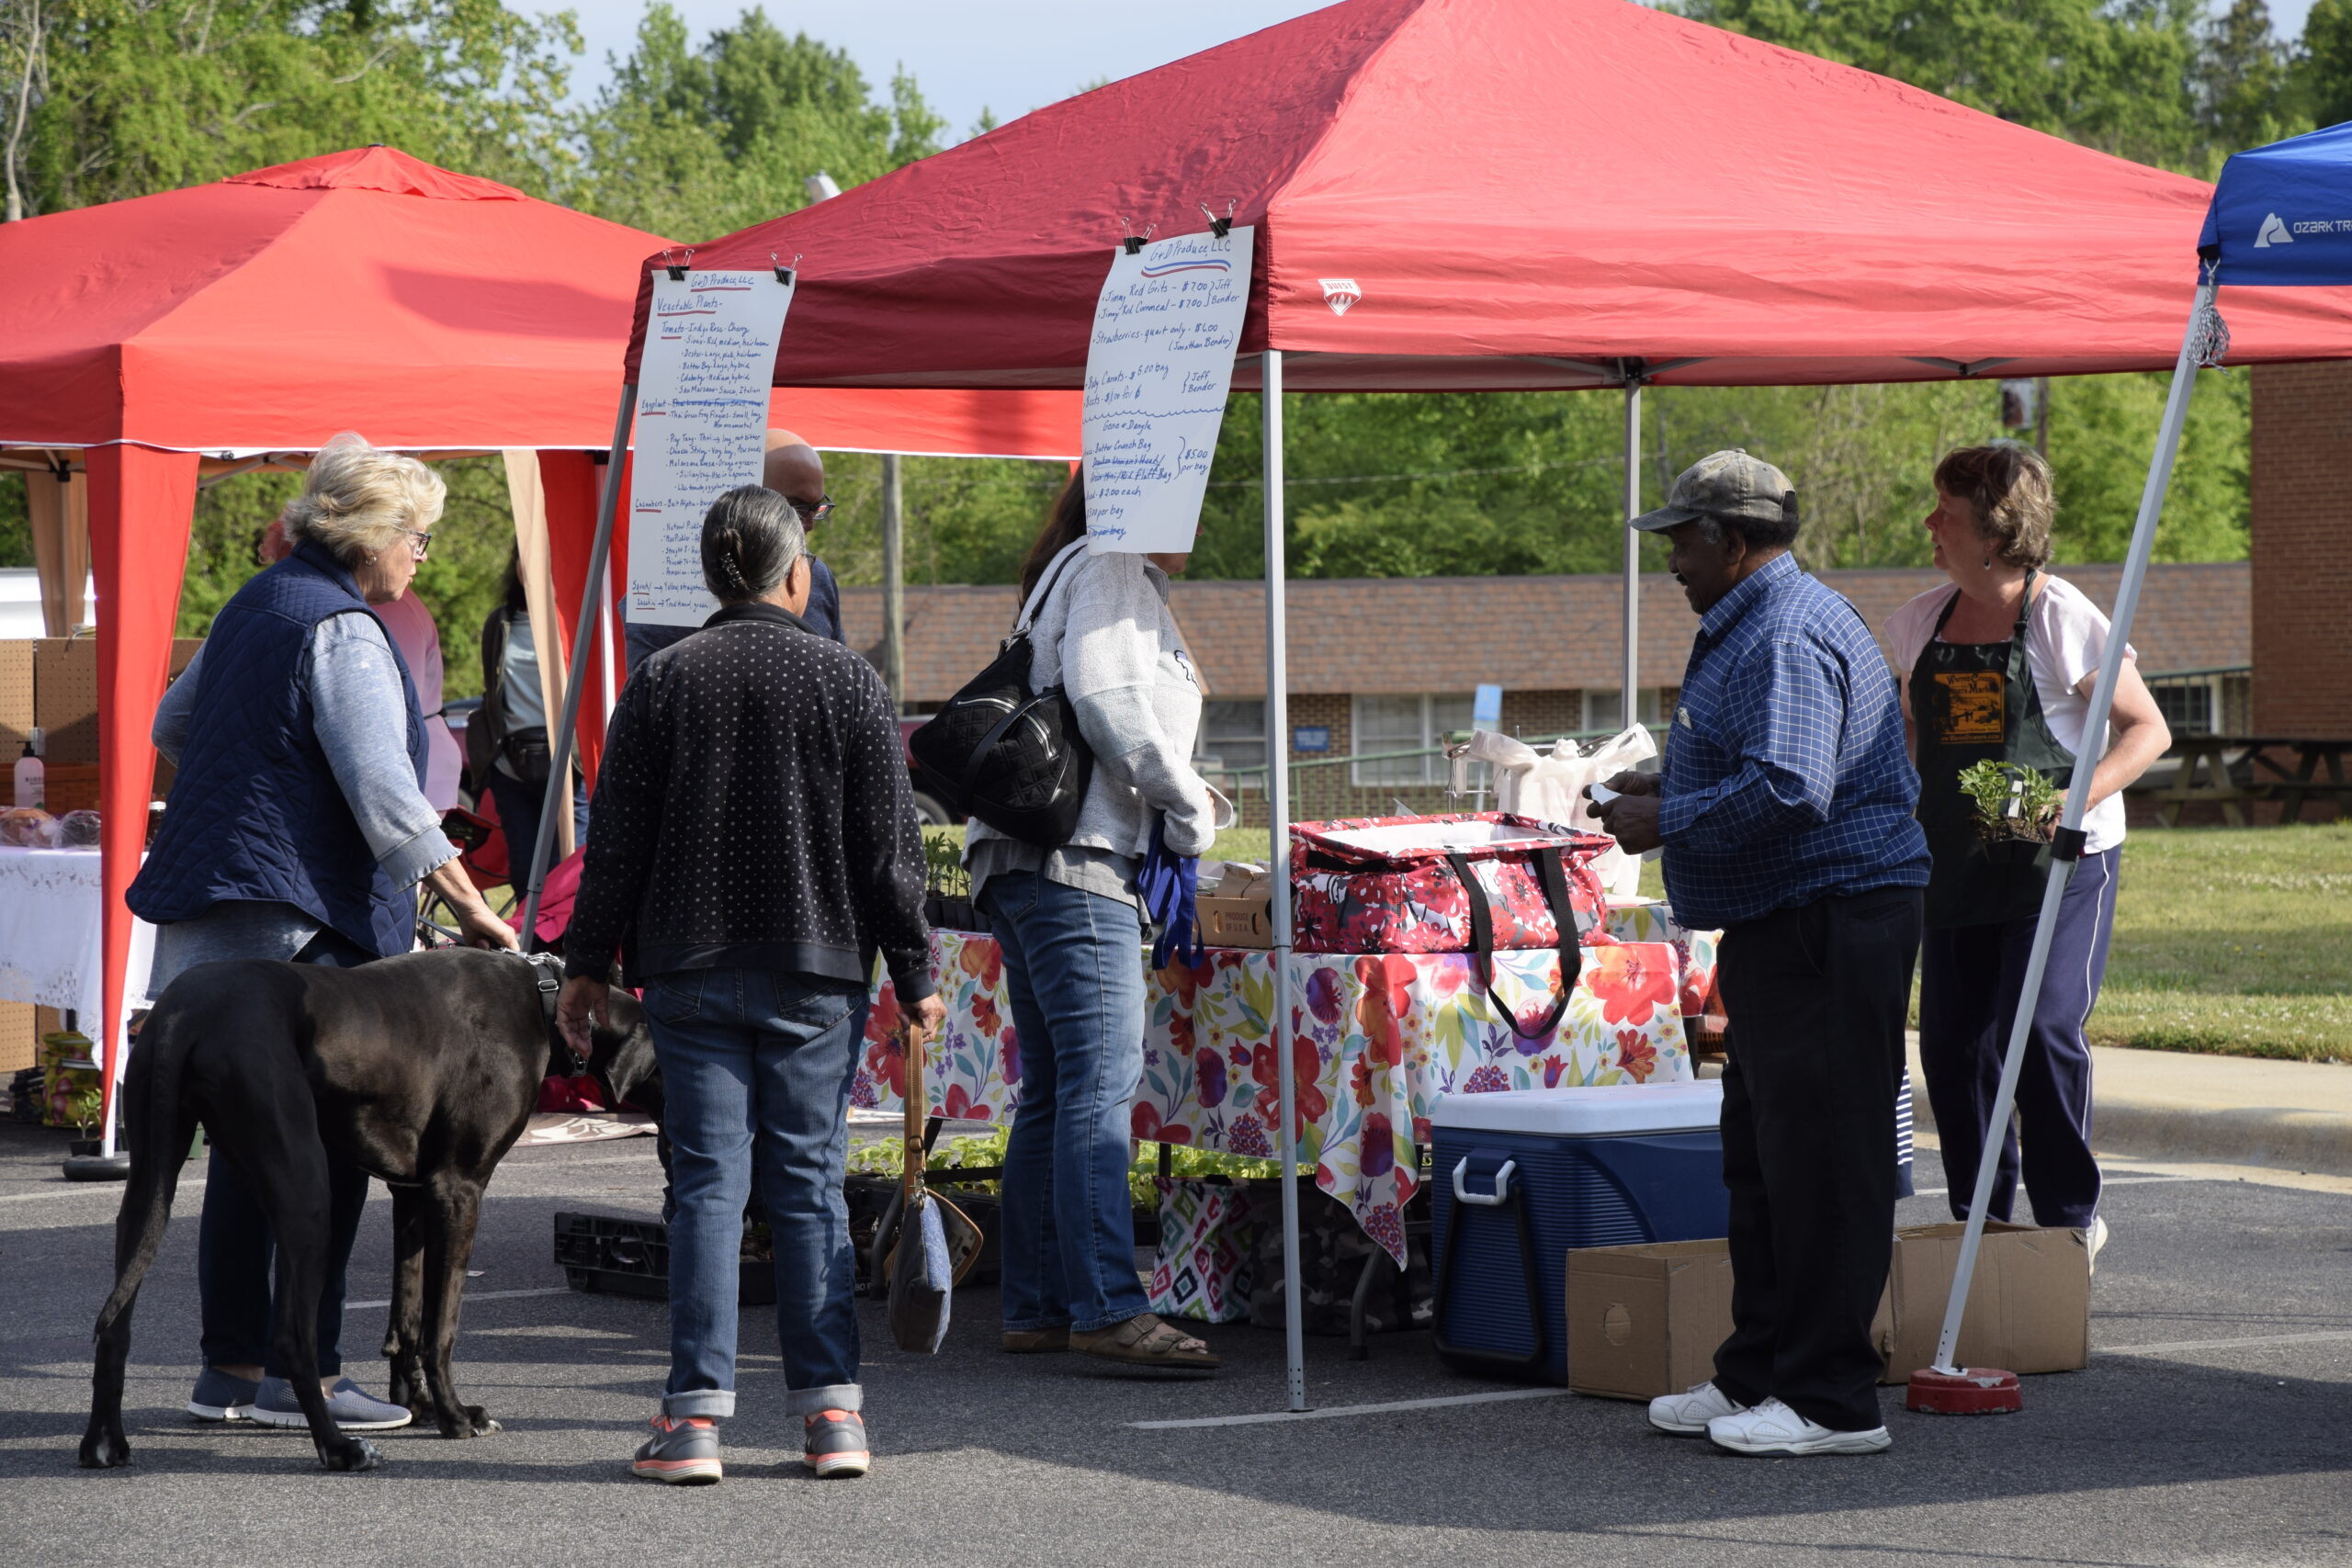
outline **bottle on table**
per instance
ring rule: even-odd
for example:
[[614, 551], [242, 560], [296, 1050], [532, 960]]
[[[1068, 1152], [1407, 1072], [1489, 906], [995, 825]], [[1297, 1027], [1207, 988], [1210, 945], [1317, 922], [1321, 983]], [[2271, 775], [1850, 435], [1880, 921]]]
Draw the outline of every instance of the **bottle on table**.
[[44, 738], [42, 728], [36, 727], [30, 729], [22, 754], [14, 768], [14, 805], [17, 807], [45, 808], [45, 764], [41, 756]]

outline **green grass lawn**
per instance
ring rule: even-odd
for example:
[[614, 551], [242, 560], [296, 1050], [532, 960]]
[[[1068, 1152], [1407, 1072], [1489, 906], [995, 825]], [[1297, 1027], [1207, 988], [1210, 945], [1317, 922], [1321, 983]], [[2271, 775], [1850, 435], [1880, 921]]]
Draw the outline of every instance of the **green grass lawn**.
[[2123, 850], [2116, 930], [2105, 987], [2088, 1030], [2095, 1043], [2294, 1058], [2352, 1060], [2352, 823], [2283, 828], [2140, 829], [2131, 832]]
[[[2098, 1044], [2352, 1063], [2352, 823], [2286, 828], [2135, 829], [2126, 840], [2109, 967], [2088, 1034]], [[1265, 860], [1268, 841], [1264, 829], [1234, 829], [1219, 834], [1212, 854], [1224, 859]], [[1662, 897], [1657, 862], [1644, 866], [1644, 894]]]

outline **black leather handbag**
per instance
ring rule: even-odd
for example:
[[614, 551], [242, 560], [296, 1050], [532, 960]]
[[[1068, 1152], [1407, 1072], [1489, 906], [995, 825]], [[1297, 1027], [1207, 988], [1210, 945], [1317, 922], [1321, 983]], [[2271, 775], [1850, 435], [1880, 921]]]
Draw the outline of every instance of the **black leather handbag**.
[[1022, 841], [1049, 849], [1064, 845], [1074, 831], [1091, 776], [1094, 758], [1080, 732], [1073, 706], [1060, 686], [1033, 691], [1030, 626], [1068, 564], [1086, 544], [1082, 539], [1067, 547], [1051, 564], [996, 659], [909, 738], [909, 750], [929, 786], [953, 809]]

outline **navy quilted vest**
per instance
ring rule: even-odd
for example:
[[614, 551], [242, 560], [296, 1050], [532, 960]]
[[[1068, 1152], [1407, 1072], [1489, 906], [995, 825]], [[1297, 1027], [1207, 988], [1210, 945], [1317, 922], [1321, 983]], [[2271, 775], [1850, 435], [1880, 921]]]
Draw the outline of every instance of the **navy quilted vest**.
[[[160, 831], [126, 901], [136, 914], [154, 923], [195, 919], [223, 900], [286, 902], [380, 956], [408, 952], [414, 943], [414, 899], [379, 867], [314, 733], [309, 682], [313, 631], [339, 614], [372, 615], [349, 571], [318, 545], [310, 543], [249, 581], [217, 615], [205, 645], [187, 739]], [[407, 749], [420, 784], [425, 773], [426, 744], [416, 691], [396, 643], [387, 635], [401, 681], [407, 713]]]

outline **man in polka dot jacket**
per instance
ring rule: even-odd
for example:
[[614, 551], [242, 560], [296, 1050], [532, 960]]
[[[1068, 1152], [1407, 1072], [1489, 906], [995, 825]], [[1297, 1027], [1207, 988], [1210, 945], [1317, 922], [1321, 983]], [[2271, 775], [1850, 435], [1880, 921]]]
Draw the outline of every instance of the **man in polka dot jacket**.
[[867, 982], [878, 950], [896, 985], [908, 1027], [924, 1038], [944, 1016], [930, 974], [920, 832], [894, 709], [875, 670], [857, 653], [811, 632], [801, 616], [811, 578], [802, 526], [784, 496], [745, 486], [713, 505], [701, 539], [705, 579], [723, 606], [695, 634], [649, 658], [624, 688], [597, 784], [582, 877], [569, 931], [560, 1020], [577, 1045], [601, 1006], [616, 951], [629, 984], [641, 986], [663, 1084], [676, 1210], [669, 1231], [673, 1361], [662, 1412], [632, 1467], [639, 1476], [673, 1483], [719, 1479], [718, 1422], [733, 1415], [741, 1221], [755, 1176], [772, 1230], [788, 1412], [804, 1417], [806, 1462], [820, 1476], [863, 1474], [866, 1467], [851, 1247], [842, 1190], [848, 1095], [868, 1009]]

